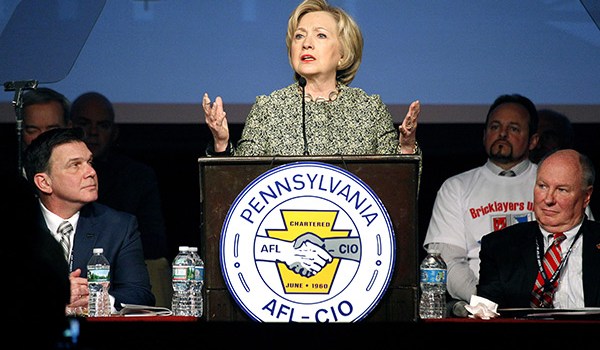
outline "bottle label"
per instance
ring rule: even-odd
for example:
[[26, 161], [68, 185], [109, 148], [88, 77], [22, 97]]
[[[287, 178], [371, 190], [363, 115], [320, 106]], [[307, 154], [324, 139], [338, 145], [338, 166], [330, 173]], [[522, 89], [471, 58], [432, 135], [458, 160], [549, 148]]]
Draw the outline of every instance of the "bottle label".
[[204, 267], [195, 267], [194, 272], [194, 279], [197, 281], [204, 281]]
[[195, 267], [193, 266], [189, 266], [187, 269], [187, 280], [189, 281], [193, 281], [195, 278]]
[[107, 282], [109, 281], [110, 269], [108, 268], [106, 269], [88, 269], [88, 282]]
[[420, 270], [420, 282], [423, 283], [446, 283], [446, 269], [424, 268]]
[[173, 268], [172, 277], [173, 281], [181, 281], [192, 280], [194, 277], [194, 267], [184, 266], [176, 266], [174, 267]]

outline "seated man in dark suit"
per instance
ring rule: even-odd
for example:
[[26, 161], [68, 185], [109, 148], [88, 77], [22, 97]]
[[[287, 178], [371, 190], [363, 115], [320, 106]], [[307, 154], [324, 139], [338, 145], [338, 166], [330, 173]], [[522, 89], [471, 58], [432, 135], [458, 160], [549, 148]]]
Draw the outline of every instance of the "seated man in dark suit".
[[[516, 224], [484, 236], [481, 241], [480, 262], [480, 278], [477, 290], [478, 296], [486, 298], [498, 304], [499, 308], [551, 307], [565, 309], [569, 309], [600, 306], [600, 223], [588, 219], [585, 212], [592, 195], [595, 178], [594, 166], [588, 157], [569, 148], [551, 153], [541, 160], [538, 168], [534, 190], [534, 212], [537, 221]], [[553, 260], [546, 260], [545, 251], [552, 251]], [[555, 239], [559, 250], [547, 249], [553, 244]]]
[[144, 261], [142, 245], [135, 216], [115, 210], [95, 202], [98, 196], [98, 183], [95, 170], [92, 166], [92, 153], [84, 143], [82, 129], [68, 128], [59, 128], [44, 132], [31, 143], [25, 152], [25, 169], [28, 181], [36, 187], [44, 222], [50, 232], [58, 240], [62, 239], [56, 230], [63, 221], [68, 221], [74, 229], [67, 240], [65, 255], [69, 264], [71, 293], [68, 308], [78, 310], [87, 308], [88, 299], [87, 274], [87, 263], [91, 256], [94, 247], [104, 247], [104, 253], [111, 265], [111, 283], [109, 291], [114, 311], [121, 308], [121, 303], [148, 305], [155, 305], [155, 299], [151, 291], [148, 273]]

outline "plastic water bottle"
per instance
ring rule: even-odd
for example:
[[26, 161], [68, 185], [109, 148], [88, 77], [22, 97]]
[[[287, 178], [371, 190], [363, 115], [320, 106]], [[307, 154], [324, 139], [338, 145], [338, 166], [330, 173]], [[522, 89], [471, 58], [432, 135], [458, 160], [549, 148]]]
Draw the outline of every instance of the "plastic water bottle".
[[446, 313], [446, 288], [447, 266], [440, 254], [439, 250], [428, 249], [427, 254], [420, 266], [420, 285], [421, 293], [419, 307], [419, 315], [421, 319], [435, 319], [444, 318]]
[[194, 277], [192, 287], [193, 294], [192, 305], [192, 315], [197, 317], [201, 317], [203, 313], [203, 296], [202, 292], [204, 280], [204, 263], [199, 254], [198, 253], [198, 247], [190, 247], [190, 251], [192, 255], [194, 262]]
[[192, 316], [192, 282], [194, 274], [194, 263], [188, 246], [180, 246], [178, 255], [174, 258], [172, 266], [172, 285], [173, 289], [172, 304], [172, 309], [173, 315], [180, 316]]
[[90, 317], [110, 316], [111, 312], [110, 298], [108, 292], [110, 284], [110, 266], [109, 262], [103, 254], [103, 248], [94, 248], [92, 257], [90, 259], [87, 265], [87, 276], [89, 292], [88, 315]]

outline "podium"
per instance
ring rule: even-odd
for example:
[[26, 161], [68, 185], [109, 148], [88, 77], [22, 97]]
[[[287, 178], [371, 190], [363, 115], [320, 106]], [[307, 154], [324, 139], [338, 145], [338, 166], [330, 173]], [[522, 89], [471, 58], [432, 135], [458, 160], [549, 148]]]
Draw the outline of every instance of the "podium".
[[310, 161], [327, 163], [344, 169], [358, 177], [372, 189], [386, 208], [393, 226], [396, 249], [393, 273], [386, 292], [377, 305], [364, 320], [365, 322], [380, 321], [417, 321], [418, 285], [418, 243], [417, 210], [419, 163], [420, 157], [413, 155], [377, 155], [375, 156], [298, 156], [276, 157], [202, 157], [198, 159], [199, 173], [201, 220], [200, 254], [205, 263], [204, 298], [204, 313], [203, 318], [207, 321], [251, 321], [230, 294], [222, 274], [220, 260], [220, 239], [223, 224], [231, 205], [248, 184], [265, 172], [275, 167], [292, 162]]

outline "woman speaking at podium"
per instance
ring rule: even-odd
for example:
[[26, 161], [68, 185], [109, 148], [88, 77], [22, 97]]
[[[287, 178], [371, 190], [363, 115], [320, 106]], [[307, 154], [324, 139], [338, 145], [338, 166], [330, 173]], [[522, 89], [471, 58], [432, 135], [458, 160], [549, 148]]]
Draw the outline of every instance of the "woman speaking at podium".
[[324, 0], [304, 0], [291, 14], [288, 21], [286, 41], [289, 61], [294, 71], [294, 83], [267, 95], [258, 96], [251, 109], [236, 147], [231, 143], [226, 113], [221, 96], [216, 97], [214, 103], [205, 92], [202, 102], [206, 122], [213, 136], [213, 143], [207, 146], [206, 156], [282, 156], [305, 155], [362, 155], [385, 154], [421, 154], [416, 139], [416, 130], [420, 109], [420, 101], [413, 101], [398, 131], [394, 126], [391, 114], [379, 95], [369, 95], [362, 89], [350, 86], [361, 64], [363, 47], [363, 37], [357, 23], [341, 8], [331, 6]]

